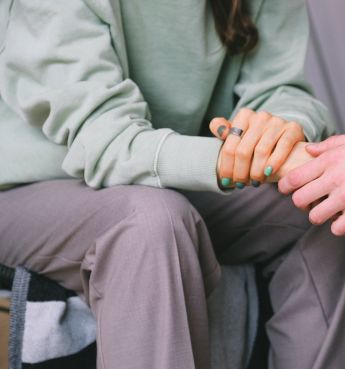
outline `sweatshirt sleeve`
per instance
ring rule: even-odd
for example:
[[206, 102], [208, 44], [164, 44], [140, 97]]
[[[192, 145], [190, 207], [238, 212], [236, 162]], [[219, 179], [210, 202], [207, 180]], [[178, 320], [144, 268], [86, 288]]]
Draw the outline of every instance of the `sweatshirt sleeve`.
[[130, 79], [125, 77], [107, 24], [82, 0], [67, 1], [15, 0], [12, 5], [5, 43], [0, 56], [0, 92], [3, 99], [25, 122], [42, 130], [47, 139], [69, 148], [61, 168], [71, 176], [84, 179], [89, 186], [96, 188], [122, 184], [139, 184], [160, 187], [174, 187], [190, 190], [208, 190], [220, 192], [217, 184], [216, 165], [221, 143], [217, 138], [184, 137], [169, 129], [153, 129], [150, 119], [149, 109], [137, 85]]
[[308, 40], [309, 27], [305, 0], [264, 0], [258, 15], [256, 22], [259, 32], [260, 41], [258, 47], [244, 58], [240, 76], [234, 91], [239, 98], [235, 113], [242, 107], [248, 107], [258, 111], [266, 111], [290, 121], [296, 121], [302, 125], [306, 136], [309, 141], [318, 141], [334, 132], [334, 126], [324, 105], [313, 97], [309, 86], [304, 79], [304, 66]]

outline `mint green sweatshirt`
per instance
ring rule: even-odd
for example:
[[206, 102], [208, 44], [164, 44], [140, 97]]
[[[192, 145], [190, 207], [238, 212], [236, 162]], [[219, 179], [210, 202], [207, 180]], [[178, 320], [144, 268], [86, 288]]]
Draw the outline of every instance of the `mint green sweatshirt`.
[[324, 107], [310, 95], [309, 89], [303, 78], [303, 69], [308, 33], [306, 10], [303, 0], [250, 0], [249, 5], [260, 34], [260, 42], [256, 50], [245, 56], [229, 56], [217, 35], [210, 7], [207, 0], [47, 0], [0, 0], [0, 185], [2, 189], [17, 184], [66, 177], [82, 178], [90, 186], [97, 188], [123, 184], [135, 184], [193, 190], [207, 190], [221, 192], [217, 185], [216, 164], [221, 144], [217, 138], [200, 136], [201, 131], [214, 116], [231, 117], [242, 107], [268, 111], [281, 117], [301, 123], [309, 140], [319, 140], [333, 130]]

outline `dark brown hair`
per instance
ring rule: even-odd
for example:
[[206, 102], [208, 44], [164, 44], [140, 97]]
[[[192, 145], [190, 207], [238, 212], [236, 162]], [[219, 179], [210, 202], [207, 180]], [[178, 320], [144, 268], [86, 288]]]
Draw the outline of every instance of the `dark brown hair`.
[[214, 15], [216, 28], [221, 40], [228, 49], [231, 54], [238, 54], [248, 52], [255, 48], [258, 42], [259, 34], [258, 36], [258, 31], [250, 16], [245, 0], [210, 0]]

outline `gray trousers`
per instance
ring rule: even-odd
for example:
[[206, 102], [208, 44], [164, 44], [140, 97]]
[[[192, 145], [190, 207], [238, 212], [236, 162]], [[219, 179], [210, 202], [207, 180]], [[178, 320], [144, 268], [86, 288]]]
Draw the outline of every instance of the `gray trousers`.
[[273, 186], [237, 191], [230, 197], [209, 193], [189, 193], [138, 186], [121, 186], [95, 191], [76, 180], [57, 180], [23, 186], [0, 193], [0, 262], [10, 266], [23, 265], [34, 271], [42, 273], [84, 296], [97, 319], [97, 368], [102, 369], [208, 369], [210, 361], [206, 298], [215, 287], [220, 277], [220, 269], [216, 256], [221, 263], [232, 264], [259, 262], [264, 265], [266, 274], [271, 275], [270, 292], [274, 313], [267, 326], [271, 346], [270, 369], [340, 369], [344, 367], [345, 351], [344, 307], [345, 303], [345, 238], [334, 238], [329, 231], [329, 225], [311, 229], [306, 215], [294, 208], [289, 198], [283, 198]]

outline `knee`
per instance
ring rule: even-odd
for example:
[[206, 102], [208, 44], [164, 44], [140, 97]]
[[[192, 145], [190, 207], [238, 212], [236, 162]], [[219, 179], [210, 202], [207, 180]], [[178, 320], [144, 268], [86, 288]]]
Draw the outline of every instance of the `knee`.
[[[128, 243], [134, 240], [138, 246], [150, 245], [150, 250], [156, 249], [157, 247], [164, 248], [172, 238], [188, 233], [191, 238], [197, 239], [197, 228], [202, 227], [202, 221], [200, 216], [196, 210], [184, 196], [177, 192], [172, 190], [155, 188], [143, 186], [123, 186], [119, 192], [119, 189], [107, 190], [107, 194], [104, 205], [97, 219], [97, 223], [101, 225], [101, 230], [100, 235], [112, 235], [109, 240], [111, 239], [112, 247], [116, 248], [121, 242], [120, 240], [127, 239]], [[181, 242], [176, 246], [184, 247], [185, 242]]]
[[188, 200], [182, 195], [175, 191], [170, 190], [148, 189], [146, 192], [145, 196], [136, 202], [135, 210], [138, 216], [140, 225], [145, 227], [147, 229], [151, 229], [153, 233], [158, 233], [166, 239], [173, 233], [180, 232], [186, 230], [189, 232], [193, 232], [197, 224], [201, 221], [201, 217]]
[[[143, 188], [128, 186], [133, 188], [124, 188], [120, 196], [127, 199], [123, 204], [123, 208], [108, 206], [105, 219], [113, 218], [110, 226], [100, 233], [86, 258], [83, 269], [87, 270], [92, 269], [91, 281], [97, 290], [102, 291], [103, 281], [114, 278], [122, 280], [124, 275], [129, 279], [144, 276], [154, 275], [158, 278], [175, 269], [179, 274], [188, 273], [192, 270], [199, 271], [201, 264], [207, 275], [214, 269], [215, 260], [206, 235], [206, 228], [198, 213], [185, 197], [175, 191], [150, 188], [142, 186]], [[118, 213], [122, 214], [122, 219], [119, 219]]]

